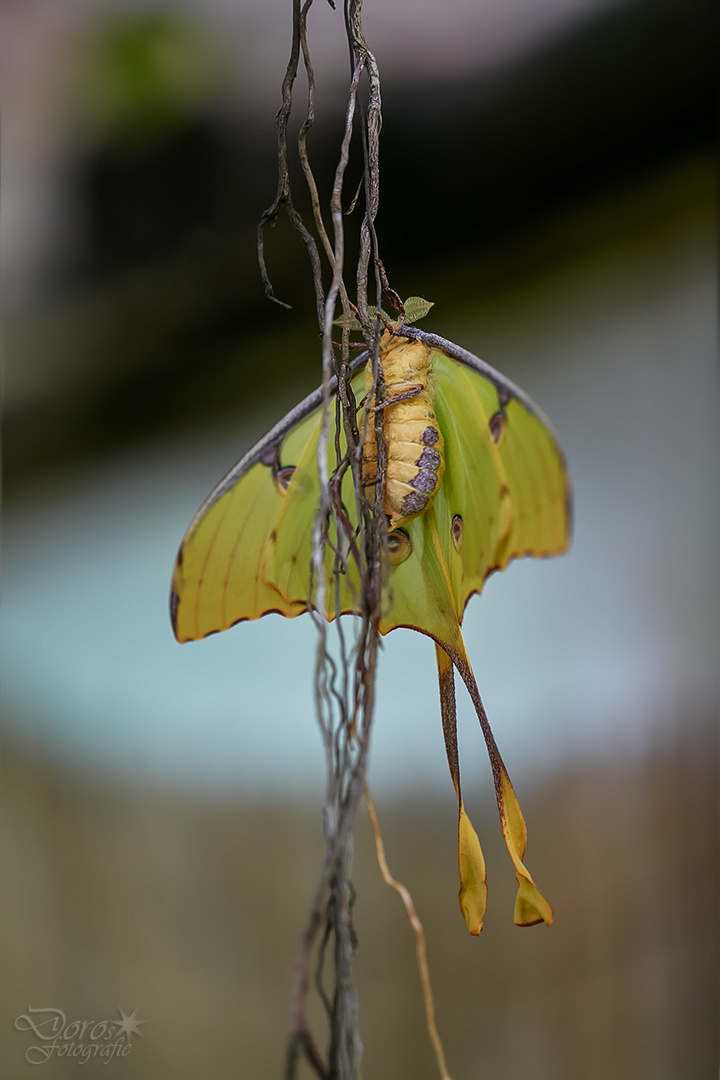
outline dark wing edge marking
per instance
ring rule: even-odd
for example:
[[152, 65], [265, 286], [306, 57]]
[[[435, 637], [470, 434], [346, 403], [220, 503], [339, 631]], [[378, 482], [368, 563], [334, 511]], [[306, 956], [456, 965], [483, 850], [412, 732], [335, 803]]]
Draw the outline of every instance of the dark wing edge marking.
[[399, 330], [392, 332], [398, 335], [418, 340], [432, 348], [439, 348], [456, 361], [474, 370], [494, 384], [499, 394], [501, 406], [507, 404], [507, 399], [503, 400], [506, 394], [516, 398], [532, 413], [537, 416], [556, 439], [556, 434], [551, 422], [543, 411], [524, 390], [490, 365], [465, 349], [444, 338], [413, 327], [404, 326]]
[[[215, 487], [200, 506], [186, 531], [185, 538], [191, 535], [200, 520], [216, 501], [220, 499], [251, 466], [264, 459], [270, 458], [270, 453], [278, 448], [286, 434], [323, 403], [323, 388], [319, 387], [303, 399], [262, 437], [238, 462]], [[350, 367], [351, 378], [367, 363], [368, 353], [364, 352], [352, 360]], [[334, 375], [329, 382], [329, 394], [333, 395], [337, 388], [337, 379]]]
[[524, 390], [490, 365], [473, 354], [452, 342], [439, 336], [412, 326], [403, 326], [398, 330], [392, 332], [397, 335], [417, 340], [432, 348], [438, 348], [457, 362], [473, 370], [493, 383], [498, 391], [501, 403], [507, 404], [506, 394], [516, 399], [547, 428], [554, 442], [562, 463], [565, 480], [565, 505], [567, 522], [568, 546], [571, 540], [573, 531], [573, 508], [572, 491], [569, 479], [566, 457], [560, 445], [554, 426], [545, 413]]

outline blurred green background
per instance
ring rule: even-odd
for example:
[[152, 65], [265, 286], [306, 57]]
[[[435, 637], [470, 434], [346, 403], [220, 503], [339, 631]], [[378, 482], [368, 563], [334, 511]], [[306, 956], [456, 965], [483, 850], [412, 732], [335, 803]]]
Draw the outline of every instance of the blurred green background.
[[[0, 1076], [35, 1075], [24, 1055], [33, 1040], [14, 1023], [29, 1008], [60, 1008], [69, 1019], [118, 1018], [118, 1006], [146, 1021], [126, 1058], [83, 1066], [107, 1077], [279, 1076], [294, 955], [321, 861], [322, 750], [311, 706], [313, 639], [305, 622], [270, 618], [181, 649], [171, 635], [166, 599], [176, 546], [201, 499], [256, 438], [319, 379], [310, 274], [302, 248], [284, 223], [267, 236], [270, 276], [289, 313], [265, 300], [255, 260], [255, 224], [275, 194], [274, 123], [291, 31], [286, 0], [173, 3], [0, 1], [0, 85], [4, 111], [1, 218], [4, 331], [4, 489], [1, 636], [3, 693], [3, 878], [0, 931]], [[460, 738], [465, 797], [487, 855], [491, 904], [481, 939], [469, 939], [457, 906], [456, 810], [444, 755], [429, 641], [398, 630], [383, 649], [371, 779], [392, 871], [409, 885], [425, 925], [440, 1028], [453, 1078], [676, 1078], [716, 1076], [718, 519], [713, 13], [702, 0], [366, 3], [365, 28], [384, 77], [380, 246], [394, 289], [436, 301], [425, 326], [472, 350], [526, 388], [553, 419], [569, 461], [577, 516], [573, 550], [563, 560], [519, 563], [492, 579], [465, 617], [469, 654], [529, 825], [528, 866], [556, 909], [553, 927], [521, 931], [511, 926], [514, 879], [501, 843], [478, 725], [462, 703]], [[366, 1077], [435, 1077], [409, 931], [399, 900], [381, 884], [364, 816], [356, 845], [357, 974]], [[341, 14], [319, 4], [310, 13], [319, 102], [309, 150], [326, 197], [342, 122], [347, 63]], [[76, 1076], [77, 1061], [54, 1058], [41, 1067], [51, 1077]]]

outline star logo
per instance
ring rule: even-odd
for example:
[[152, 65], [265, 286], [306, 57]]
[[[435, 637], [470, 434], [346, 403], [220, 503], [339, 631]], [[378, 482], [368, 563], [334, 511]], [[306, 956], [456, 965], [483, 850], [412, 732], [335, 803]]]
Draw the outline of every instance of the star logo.
[[122, 1021], [119, 1025], [118, 1035], [126, 1034], [128, 1043], [131, 1041], [130, 1035], [134, 1034], [144, 1038], [144, 1034], [139, 1030], [139, 1026], [148, 1022], [135, 1019], [139, 1006], [136, 1006], [133, 1012], [128, 1016], [120, 1006], [119, 1011], [122, 1017]]

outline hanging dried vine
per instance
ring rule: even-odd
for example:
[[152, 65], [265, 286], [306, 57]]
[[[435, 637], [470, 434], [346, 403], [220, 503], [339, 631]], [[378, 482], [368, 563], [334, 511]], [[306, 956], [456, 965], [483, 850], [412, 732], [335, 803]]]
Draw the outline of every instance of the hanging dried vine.
[[[351, 974], [356, 941], [352, 921], [354, 890], [350, 881], [354, 823], [364, 792], [374, 707], [381, 593], [386, 559], [385, 517], [382, 510], [387, 461], [381, 409], [373, 413], [379, 464], [373, 506], [366, 500], [361, 480], [362, 431], [358, 429], [357, 407], [349, 380], [351, 318], [357, 316], [373, 366], [373, 391], [378, 405], [384, 400], [384, 386], [378, 358], [379, 325], [370, 313], [367, 294], [370, 262], [377, 268], [379, 255], [374, 225], [379, 199], [379, 136], [381, 124], [380, 80], [376, 62], [366, 43], [362, 26], [362, 0], [345, 0], [344, 13], [351, 67], [344, 130], [330, 198], [331, 235], [325, 228], [317, 187], [307, 152], [307, 136], [315, 120], [315, 78], [308, 45], [307, 20], [313, 0], [293, 0], [292, 50], [282, 86], [282, 103], [278, 116], [278, 185], [275, 199], [258, 225], [258, 256], [266, 294], [277, 303], [264, 258], [264, 229], [275, 222], [283, 209], [305, 245], [311, 262], [318, 321], [322, 338], [323, 418], [318, 455], [321, 496], [314, 527], [313, 594], [310, 605], [318, 632], [315, 690], [317, 715], [325, 747], [327, 779], [323, 818], [325, 858], [296, 960], [285, 1076], [295, 1078], [303, 1058], [319, 1078], [347, 1080], [357, 1076], [362, 1053], [357, 1020], [357, 1000]], [[355, 207], [357, 195], [344, 207], [345, 180], [356, 130], [362, 148], [364, 212], [359, 229], [359, 257], [355, 273], [356, 301], [350, 301], [344, 273], [346, 215]], [[307, 111], [297, 139], [297, 152], [309, 193], [314, 235], [295, 206], [290, 186], [288, 127], [301, 57], [307, 80]], [[351, 641], [337, 616], [330, 628], [323, 613], [334, 608], [326, 602], [326, 550], [334, 552], [335, 616], [339, 615], [339, 582], [351, 562], [361, 589], [356, 603], [360, 616]], [[314, 985], [327, 1014], [328, 1036], [324, 1052], [309, 1026], [307, 1003]], [[340, 497], [341, 479], [348, 469], [353, 475], [357, 527], [353, 526]], [[336, 410], [337, 435], [334, 460], [329, 461], [328, 444], [332, 408]], [[342, 314], [341, 344], [336, 348], [332, 333], [338, 304]], [[325, 293], [321, 252], [325, 256], [332, 279]], [[375, 306], [380, 307], [381, 282], [375, 269]], [[366, 92], [366, 108], [359, 103], [360, 88]], [[330, 393], [333, 376], [337, 381], [336, 395]]]

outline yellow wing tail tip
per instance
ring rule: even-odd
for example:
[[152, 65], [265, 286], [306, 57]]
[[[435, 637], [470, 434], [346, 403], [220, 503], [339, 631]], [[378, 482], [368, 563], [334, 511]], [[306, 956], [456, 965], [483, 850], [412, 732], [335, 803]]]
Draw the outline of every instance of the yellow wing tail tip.
[[487, 903], [487, 887], [484, 883], [469, 882], [463, 879], [458, 895], [461, 911], [469, 932], [472, 936], [477, 936], [482, 932]]
[[516, 914], [514, 918], [514, 925], [523, 928], [531, 927], [539, 924], [550, 925], [552, 922], [552, 918], [547, 921], [538, 915], [532, 918], [524, 919], [521, 918]]
[[518, 926], [529, 926], [536, 925], [542, 922], [549, 926], [553, 923], [554, 915], [553, 910], [549, 903], [534, 883], [530, 877], [517, 872], [518, 890], [516, 897], [514, 913], [514, 923]]
[[471, 909], [466, 906], [461, 889], [459, 896], [461, 909], [469, 934], [472, 936], [478, 937], [481, 933], [484, 925], [482, 919], [476, 920]]
[[459, 901], [461, 910], [470, 934], [476, 937], [481, 932], [487, 904], [486, 866], [477, 834], [461, 802], [459, 813], [458, 846], [458, 860], [461, 885], [459, 892]]

